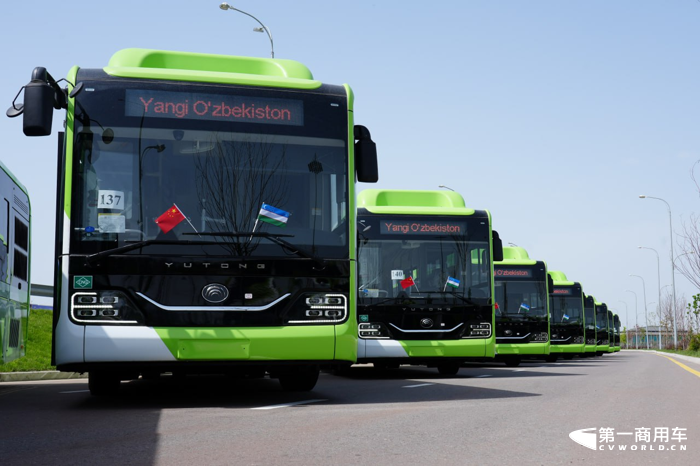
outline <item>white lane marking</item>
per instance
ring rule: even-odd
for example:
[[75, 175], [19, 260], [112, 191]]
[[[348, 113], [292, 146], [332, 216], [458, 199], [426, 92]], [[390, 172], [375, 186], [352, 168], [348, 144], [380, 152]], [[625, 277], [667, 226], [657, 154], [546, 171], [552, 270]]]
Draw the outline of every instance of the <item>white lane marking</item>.
[[313, 399], [311, 400], [307, 400], [276, 405], [272, 405], [268, 406], [252, 408], [250, 409], [257, 410], [268, 410], [273, 409], [282, 408], [311, 403], [327, 401], [327, 399]]
[[403, 386], [402, 388], [412, 388], [428, 386], [435, 385], [432, 383], [422, 383], [424, 384], [411, 385], [407, 386]]
[[517, 370], [513, 370], [513, 372], [521, 372], [527, 370], [525, 369], [515, 369]]
[[68, 391], [58, 392], [62, 394], [78, 393], [89, 392], [89, 390], [76, 390], [72, 391]]
[[477, 375], [479, 376], [475, 376], [475, 378], [482, 378], [491, 377], [491, 375]]

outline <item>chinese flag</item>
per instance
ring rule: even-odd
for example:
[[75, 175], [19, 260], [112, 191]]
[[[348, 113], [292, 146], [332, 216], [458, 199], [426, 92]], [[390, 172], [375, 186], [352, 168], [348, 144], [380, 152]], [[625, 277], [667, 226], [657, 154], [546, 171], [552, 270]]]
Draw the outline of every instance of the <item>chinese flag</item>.
[[167, 233], [185, 219], [184, 215], [174, 203], [173, 206], [155, 220], [155, 221], [163, 232], [163, 233]]
[[416, 284], [415, 283], [412, 277], [410, 275], [408, 278], [400, 281], [400, 283], [403, 289], [405, 289], [411, 286], [413, 286]]

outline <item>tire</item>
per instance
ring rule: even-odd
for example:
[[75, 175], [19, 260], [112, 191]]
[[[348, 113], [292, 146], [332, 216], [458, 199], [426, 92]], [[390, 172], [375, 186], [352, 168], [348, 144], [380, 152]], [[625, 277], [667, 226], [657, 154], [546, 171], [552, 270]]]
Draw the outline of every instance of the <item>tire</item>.
[[279, 383], [285, 391], [309, 391], [314, 388], [318, 380], [320, 371], [317, 367], [313, 369], [301, 370], [285, 374], [279, 374]]
[[440, 375], [453, 376], [458, 373], [460, 368], [460, 364], [452, 363], [446, 364], [441, 364], [437, 366], [437, 369]]
[[89, 390], [92, 396], [109, 396], [114, 395], [118, 392], [121, 381], [118, 375], [110, 373], [97, 371], [97, 372], [88, 372], [88, 384]]
[[508, 367], [517, 367], [520, 365], [521, 361], [520, 359], [506, 359], [505, 361], [505, 365]]
[[558, 357], [556, 356], [547, 356], [545, 359], [546, 363], [547, 362], [553, 363], [557, 361]]

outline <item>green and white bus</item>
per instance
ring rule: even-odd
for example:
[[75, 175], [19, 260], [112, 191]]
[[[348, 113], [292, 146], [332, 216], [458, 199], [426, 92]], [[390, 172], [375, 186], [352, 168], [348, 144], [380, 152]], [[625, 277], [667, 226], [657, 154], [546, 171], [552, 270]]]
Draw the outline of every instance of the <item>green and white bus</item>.
[[611, 310], [607, 310], [607, 323], [609, 346], [607, 352], [610, 353], [614, 353], [616, 344], [615, 335], [614, 318], [614, 314]]
[[584, 356], [595, 356], [596, 353], [597, 343], [596, 316], [595, 297], [591, 295], [585, 295], [584, 300], [585, 330], [585, 341]]
[[551, 339], [550, 354], [560, 355], [567, 359], [571, 359], [576, 355], [584, 353], [585, 338], [584, 294], [580, 283], [568, 280], [565, 274], [560, 271], [548, 271], [553, 281], [553, 287], [550, 291], [550, 299], [551, 319], [550, 323]]
[[523, 358], [543, 358], [549, 361], [555, 361], [558, 354], [550, 355], [550, 334], [549, 289], [551, 279], [548, 274], [545, 262], [531, 259], [525, 249], [520, 247], [503, 247], [503, 260], [494, 263], [496, 311], [496, 359], [503, 361], [509, 366], [518, 366]]
[[13, 175], [1, 161], [0, 164], [0, 335], [1, 363], [7, 363], [25, 355], [26, 349], [30, 303], [30, 254], [31, 214], [29, 197], [26, 189]]
[[366, 127], [354, 126], [352, 90], [346, 85], [328, 85], [314, 79], [308, 68], [296, 61], [127, 48], [114, 54], [104, 69], [71, 68], [63, 90], [44, 68], [36, 68], [24, 90], [24, 106], [13, 103], [8, 116], [24, 115], [23, 128], [27, 136], [49, 135], [53, 108], [66, 108], [65, 140], [59, 144], [59, 184], [54, 316], [54, 359], [58, 370], [88, 372], [90, 390], [95, 395], [115, 392], [121, 381], [164, 373], [226, 373], [277, 378], [286, 390], [310, 390], [315, 386], [321, 364], [352, 364], [357, 358], [357, 330], [355, 313], [356, 257], [355, 181], [377, 181], [376, 148]]
[[359, 328], [358, 363], [370, 363], [379, 368], [392, 368], [404, 364], [425, 365], [437, 368], [442, 375], [455, 375], [464, 361], [490, 359], [494, 356], [493, 257], [500, 257], [502, 247], [497, 234], [491, 227], [491, 217], [488, 211], [467, 208], [462, 197], [454, 191], [422, 191], [366, 189], [358, 195], [358, 324]]
[[621, 351], [620, 326], [621, 327], [620, 319], [618, 314], [614, 314], [613, 318], [614, 338], [615, 343], [614, 347], [614, 351], [617, 352]]
[[608, 312], [606, 304], [598, 301], [595, 302], [596, 326], [596, 356], [602, 356], [603, 354], [608, 352], [610, 342], [608, 328]]

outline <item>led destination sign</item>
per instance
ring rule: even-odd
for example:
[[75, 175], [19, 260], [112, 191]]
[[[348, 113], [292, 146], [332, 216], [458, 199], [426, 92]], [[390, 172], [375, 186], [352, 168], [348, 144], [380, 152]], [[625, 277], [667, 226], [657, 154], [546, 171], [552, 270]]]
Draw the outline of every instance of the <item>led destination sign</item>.
[[513, 269], [499, 268], [494, 270], [494, 276], [497, 277], [522, 278], [532, 278], [532, 271], [525, 269]]
[[299, 100], [275, 99], [229, 95], [225, 95], [139, 90], [126, 90], [125, 116], [224, 121], [299, 126], [304, 125], [303, 102]]
[[389, 221], [385, 220], [380, 222], [380, 234], [408, 235], [422, 235], [449, 234], [461, 235], [466, 233], [466, 222], [434, 221], [429, 220], [413, 221]]
[[553, 288], [552, 294], [559, 295], [572, 295], [573, 293], [571, 289], [565, 288], [555, 288], [554, 290]]

